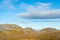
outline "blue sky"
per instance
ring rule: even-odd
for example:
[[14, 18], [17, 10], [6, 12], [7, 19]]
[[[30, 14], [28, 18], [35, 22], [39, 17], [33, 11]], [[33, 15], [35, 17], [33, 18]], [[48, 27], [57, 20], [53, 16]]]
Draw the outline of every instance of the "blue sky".
[[36, 30], [44, 28], [49, 27], [60, 29], [60, 0], [0, 0], [0, 24], [7, 24], [5, 23], [12, 24], [16, 24], [22, 26], [23, 28], [28, 27], [30, 27], [34, 29], [38, 29]]

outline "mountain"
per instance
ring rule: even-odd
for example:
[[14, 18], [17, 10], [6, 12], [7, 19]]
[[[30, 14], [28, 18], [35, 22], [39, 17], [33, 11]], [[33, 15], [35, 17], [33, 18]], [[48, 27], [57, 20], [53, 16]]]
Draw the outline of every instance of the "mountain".
[[40, 32], [51, 32], [58, 31], [56, 29], [52, 28], [43, 28], [45, 29], [41, 29]]
[[53, 28], [45, 28], [41, 30], [40, 29], [38, 36], [41, 40], [59, 40], [60, 38], [60, 30], [57, 30]]
[[24, 33], [22, 28], [19, 26], [15, 24], [0, 24], [0, 30], [1, 32], [0, 33], [8, 34], [9, 32], [9, 34], [18, 33]]
[[31, 29], [33, 28], [26, 27], [28, 28], [24, 28], [24, 33], [28, 34], [32, 34], [36, 33], [35, 30]]
[[39, 30], [41, 31], [36, 31], [31, 28], [27, 27], [28, 28], [24, 28], [24, 29], [19, 26], [15, 24], [0, 24], [0, 40], [60, 40], [60, 30], [59, 30], [52, 28], [46, 28]]

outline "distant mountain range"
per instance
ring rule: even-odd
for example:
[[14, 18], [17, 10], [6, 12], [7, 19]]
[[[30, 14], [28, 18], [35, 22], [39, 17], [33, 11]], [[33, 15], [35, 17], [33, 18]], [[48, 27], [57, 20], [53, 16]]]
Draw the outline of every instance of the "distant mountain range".
[[36, 31], [31, 28], [28, 27], [23, 29], [24, 28], [20, 28], [22, 27], [15, 24], [0, 24], [0, 40], [60, 40], [60, 30], [59, 30], [52, 28], [45, 28], [39, 31]]

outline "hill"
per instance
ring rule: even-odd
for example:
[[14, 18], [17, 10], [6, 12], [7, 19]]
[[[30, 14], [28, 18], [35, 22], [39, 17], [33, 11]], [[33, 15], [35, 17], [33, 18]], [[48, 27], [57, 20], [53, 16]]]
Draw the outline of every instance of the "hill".
[[36, 31], [31, 28], [28, 27], [23, 29], [24, 28], [20, 28], [22, 27], [15, 24], [0, 24], [0, 40], [60, 40], [60, 30], [59, 30], [52, 28], [45, 28], [39, 31]]

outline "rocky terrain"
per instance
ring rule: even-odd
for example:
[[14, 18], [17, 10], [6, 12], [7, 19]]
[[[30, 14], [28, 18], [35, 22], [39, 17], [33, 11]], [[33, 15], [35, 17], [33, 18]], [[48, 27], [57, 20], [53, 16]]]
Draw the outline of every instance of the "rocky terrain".
[[60, 30], [59, 30], [52, 28], [45, 28], [39, 31], [36, 31], [31, 28], [27, 28], [29, 27], [22, 29], [24, 28], [22, 28], [19, 26], [15, 24], [0, 24], [0, 40], [60, 40]]

